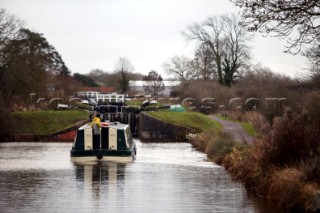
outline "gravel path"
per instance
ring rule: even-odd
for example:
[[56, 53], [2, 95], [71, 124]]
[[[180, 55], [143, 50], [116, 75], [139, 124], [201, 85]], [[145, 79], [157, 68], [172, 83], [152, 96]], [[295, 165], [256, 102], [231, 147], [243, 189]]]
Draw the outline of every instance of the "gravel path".
[[208, 117], [212, 119], [221, 123], [224, 131], [229, 133], [234, 139], [235, 141], [242, 142], [246, 142], [249, 144], [253, 143], [254, 137], [248, 134], [242, 126], [238, 123], [222, 119], [214, 115], [208, 115]]

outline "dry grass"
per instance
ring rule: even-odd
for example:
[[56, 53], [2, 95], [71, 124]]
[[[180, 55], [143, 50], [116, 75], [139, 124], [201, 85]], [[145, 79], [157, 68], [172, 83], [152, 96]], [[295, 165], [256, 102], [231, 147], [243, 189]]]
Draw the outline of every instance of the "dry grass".
[[226, 116], [234, 120], [243, 121], [243, 122], [247, 122], [253, 125], [253, 126], [256, 130], [258, 134], [256, 135], [259, 135], [267, 133], [270, 129], [270, 125], [268, 121], [265, 116], [264, 116], [258, 111], [250, 111], [246, 112], [236, 111], [230, 111], [226, 113]]
[[265, 198], [270, 204], [275, 205], [283, 211], [290, 212], [309, 212], [313, 208], [320, 208], [320, 206], [315, 205], [315, 199], [320, 188], [320, 131], [319, 124], [310, 121], [309, 116], [303, 115], [292, 117], [292, 115], [287, 115], [283, 117], [275, 119], [274, 124], [268, 133], [263, 136], [260, 140], [256, 140], [253, 145], [244, 151], [234, 150], [225, 156], [222, 163], [229, 172], [237, 179], [243, 182], [246, 188]]
[[261, 152], [255, 147], [250, 147], [243, 150], [234, 150], [230, 153], [225, 156], [222, 162], [222, 165], [237, 179], [243, 182], [246, 188], [257, 193], [256, 189], [262, 177], [264, 172], [262, 167], [260, 163], [261, 156]]
[[[181, 88], [181, 94], [185, 97], [192, 97], [198, 100], [205, 97], [215, 98], [217, 106], [223, 104], [227, 110], [230, 98], [239, 97], [243, 100], [254, 97], [262, 101], [261, 112], [230, 111], [225, 112], [230, 119], [248, 122], [252, 124], [258, 132], [259, 137], [252, 146], [244, 149], [238, 149], [230, 143], [226, 149], [220, 144], [222, 140], [228, 144], [228, 138], [221, 139], [219, 135], [211, 133], [200, 135], [197, 147], [211, 157], [222, 164], [235, 178], [243, 182], [248, 189], [263, 197], [271, 204], [275, 205], [284, 212], [305, 212], [320, 211], [320, 97], [319, 88], [312, 87], [306, 82], [300, 83], [283, 76], [279, 76], [261, 67], [256, 67], [253, 72], [247, 74], [242, 80], [235, 83], [232, 88], [225, 88], [215, 83], [195, 81]], [[272, 107], [266, 105], [265, 98], [287, 98], [285, 105], [277, 104]], [[243, 110], [245, 103], [241, 102]]]
[[313, 185], [304, 181], [304, 173], [299, 170], [295, 168], [286, 168], [275, 172], [267, 179], [262, 184], [266, 192], [266, 197], [267, 201], [271, 204], [275, 204], [279, 209], [284, 210], [288, 210], [291, 212], [305, 212], [311, 209], [312, 204], [317, 191]]
[[237, 142], [233, 141], [231, 136], [230, 135], [226, 133], [221, 131], [217, 131], [216, 129], [211, 129], [197, 135], [196, 139], [193, 143], [193, 144], [196, 148], [197, 149], [207, 154], [207, 157], [217, 163], [220, 164], [222, 163], [222, 160], [226, 154], [230, 153], [235, 149], [241, 149], [242, 145], [241, 145]]
[[320, 92], [318, 91], [312, 91], [314, 92], [310, 92], [307, 96], [306, 94], [306, 100], [304, 106], [305, 110], [307, 111], [309, 116], [310, 116], [310, 119], [314, 121], [319, 123], [320, 121]]
[[293, 165], [293, 166], [302, 161], [305, 161], [314, 156], [319, 156], [319, 149], [320, 130], [319, 125], [311, 125], [308, 121], [306, 115], [301, 115], [293, 118], [289, 115], [281, 118], [276, 119], [272, 128], [270, 132], [263, 138], [261, 146], [261, 150], [263, 153], [262, 164], [270, 166], [276, 166], [280, 167]]

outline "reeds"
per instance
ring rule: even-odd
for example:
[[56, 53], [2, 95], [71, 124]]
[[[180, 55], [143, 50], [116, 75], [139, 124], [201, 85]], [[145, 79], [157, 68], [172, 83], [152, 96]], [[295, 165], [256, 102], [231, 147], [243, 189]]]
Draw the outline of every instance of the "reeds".
[[242, 151], [236, 150], [224, 156], [222, 163], [229, 172], [237, 179], [243, 182], [246, 188], [265, 198], [271, 204], [276, 205], [280, 210], [291, 212], [311, 212], [320, 209], [320, 205], [316, 202], [316, 198], [320, 183], [320, 127], [318, 123], [311, 122], [308, 116], [303, 114], [298, 116], [286, 115], [280, 118], [274, 119], [274, 124], [269, 132], [247, 149]]
[[293, 116], [287, 115], [280, 118], [275, 119], [274, 124], [271, 130], [262, 140], [261, 146], [260, 148], [263, 153], [261, 161], [266, 166], [275, 166], [279, 167], [288, 166], [293, 166], [302, 161], [306, 161], [306, 160], [319, 155], [319, 149], [318, 151], [320, 136], [320, 126], [313, 124], [309, 123], [306, 115]]
[[284, 210], [288, 210], [291, 212], [305, 212], [312, 209], [311, 208], [312, 203], [317, 191], [315, 189], [310, 183], [305, 182], [304, 177], [304, 173], [296, 168], [286, 168], [274, 172], [260, 184], [264, 189], [266, 198], [268, 203], [276, 205], [280, 209]]
[[232, 137], [227, 133], [222, 131], [218, 131], [215, 129], [210, 129], [198, 135], [197, 135], [196, 139], [193, 143], [193, 144], [198, 150], [203, 152], [206, 153], [208, 158], [219, 164], [221, 164], [223, 157], [227, 154], [233, 151], [235, 148], [240, 149], [241, 145], [238, 143], [232, 140]]

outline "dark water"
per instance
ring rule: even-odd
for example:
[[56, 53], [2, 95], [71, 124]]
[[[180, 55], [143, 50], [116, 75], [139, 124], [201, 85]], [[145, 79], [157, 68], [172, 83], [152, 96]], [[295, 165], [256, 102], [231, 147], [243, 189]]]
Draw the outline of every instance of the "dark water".
[[205, 155], [193, 150], [189, 144], [183, 143], [161, 144], [145, 144], [137, 141], [138, 149], [137, 161], [125, 164], [113, 163], [91, 164], [77, 164], [69, 161], [69, 151], [72, 144], [68, 143], [8, 143], [0, 144], [0, 212], [122, 212], [159, 212], [163, 213], [186, 212], [272, 212], [259, 202], [249, 198], [242, 185], [232, 180], [223, 168], [206, 161]]

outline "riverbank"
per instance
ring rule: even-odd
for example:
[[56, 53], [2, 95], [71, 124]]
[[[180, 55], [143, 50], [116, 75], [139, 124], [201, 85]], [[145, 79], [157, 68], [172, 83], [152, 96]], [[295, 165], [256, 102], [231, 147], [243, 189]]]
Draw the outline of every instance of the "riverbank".
[[139, 114], [139, 139], [144, 142], [188, 142], [186, 136], [191, 133], [193, 134], [202, 132], [210, 128], [213, 128], [213, 131], [220, 131], [221, 127], [221, 124], [209, 118], [205, 115], [197, 112], [183, 112], [161, 111], [156, 111], [154, 112], [144, 112]]
[[55, 133], [61, 131], [65, 130], [76, 125], [80, 122], [89, 119], [89, 115], [87, 111], [77, 110], [65, 110], [61, 111], [47, 110], [42, 111], [38, 111], [16, 112], [12, 113], [12, 120], [14, 128], [12, 128], [12, 134], [19, 135], [19, 134], [42, 135], [50, 135]]
[[77, 131], [78, 128], [88, 122], [88, 120], [84, 120], [82, 121], [77, 122], [71, 126], [53, 133], [45, 135], [29, 134], [14, 134], [9, 137], [10, 142], [73, 142], [76, 135]]
[[[18, 126], [20, 128], [11, 128], [12, 131], [6, 141], [25, 142], [39, 142], [73, 142], [76, 133], [76, 129], [88, 121], [89, 115], [87, 111], [66, 110], [64, 111], [40, 111], [18, 112], [12, 113], [14, 126]], [[156, 111], [154, 112], [144, 112], [139, 115], [139, 121], [137, 121], [139, 137], [142, 141], [155, 142], [186, 142], [186, 135], [190, 133], [198, 133], [204, 131], [214, 125], [214, 131], [219, 131], [221, 127], [220, 123], [215, 121], [200, 113], [196, 112], [184, 112], [162, 111]]]
[[10, 131], [3, 142], [53, 142], [72, 142], [75, 136], [77, 128], [87, 122], [89, 118], [88, 112], [79, 110], [69, 110], [59, 111], [48, 110], [44, 111], [35, 111], [19, 112], [15, 112], [11, 114], [11, 119], [9, 125], [11, 126]]
[[[241, 181], [248, 191], [252, 192], [266, 200], [268, 204], [276, 206], [279, 210], [290, 212], [315, 212], [320, 209], [319, 177], [320, 171], [320, 163], [318, 146], [319, 134], [319, 128], [312, 125], [302, 117], [291, 118], [287, 117], [278, 118], [270, 129], [263, 134], [260, 138], [253, 141], [247, 138], [245, 131], [239, 129], [242, 125], [225, 126], [232, 124], [232, 121], [225, 122], [214, 116], [206, 116], [200, 113], [186, 112], [151, 112], [150, 114], [165, 123], [172, 123], [175, 125], [187, 127], [201, 133], [197, 135], [196, 139], [192, 143], [197, 149], [207, 154], [208, 158], [222, 166], [237, 180]], [[18, 131], [26, 131], [27, 127], [34, 130], [37, 126], [44, 127], [48, 124], [55, 126], [55, 122], [63, 123], [65, 125], [70, 125], [69, 123], [61, 120], [71, 120], [74, 125], [66, 128], [62, 131], [54, 132], [46, 135], [18, 134], [14, 135], [14, 141], [39, 141], [43, 142], [50, 141], [73, 141], [77, 125], [81, 125], [82, 121], [74, 122], [80, 119], [88, 118], [88, 114], [82, 111], [81, 116], [76, 112], [70, 111], [44, 112], [34, 112], [36, 115], [27, 118], [22, 118], [19, 112], [15, 122], [19, 121], [19, 125], [25, 126]], [[229, 130], [229, 133], [224, 133], [223, 128]], [[236, 137], [235, 133], [239, 133], [240, 137]], [[66, 114], [72, 115], [67, 119]], [[25, 113], [27, 117], [32, 113]], [[45, 115], [50, 113], [50, 117]], [[182, 132], [184, 137], [186, 132]]]
[[201, 113], [189, 111], [185, 112], [163, 111], [155, 111], [153, 112], [148, 112], [147, 114], [151, 116], [159, 119], [169, 123], [173, 123], [178, 125], [183, 126], [194, 129], [200, 132], [204, 131], [213, 127], [215, 131], [220, 131], [221, 129], [221, 123], [209, 118], [205, 115]]
[[219, 133], [215, 133], [208, 131], [200, 134], [193, 143], [197, 148], [206, 153], [208, 157], [218, 164], [222, 166], [237, 180], [242, 182], [248, 191], [252, 192], [265, 200], [270, 205], [274, 206], [280, 210], [286, 212], [318, 212], [320, 209], [320, 182], [319, 178], [320, 172], [319, 133], [320, 127], [318, 123], [313, 123], [309, 121], [307, 116], [302, 115], [298, 116], [285, 115], [274, 120], [273, 125], [251, 144], [240, 144], [233, 141], [231, 134]]

